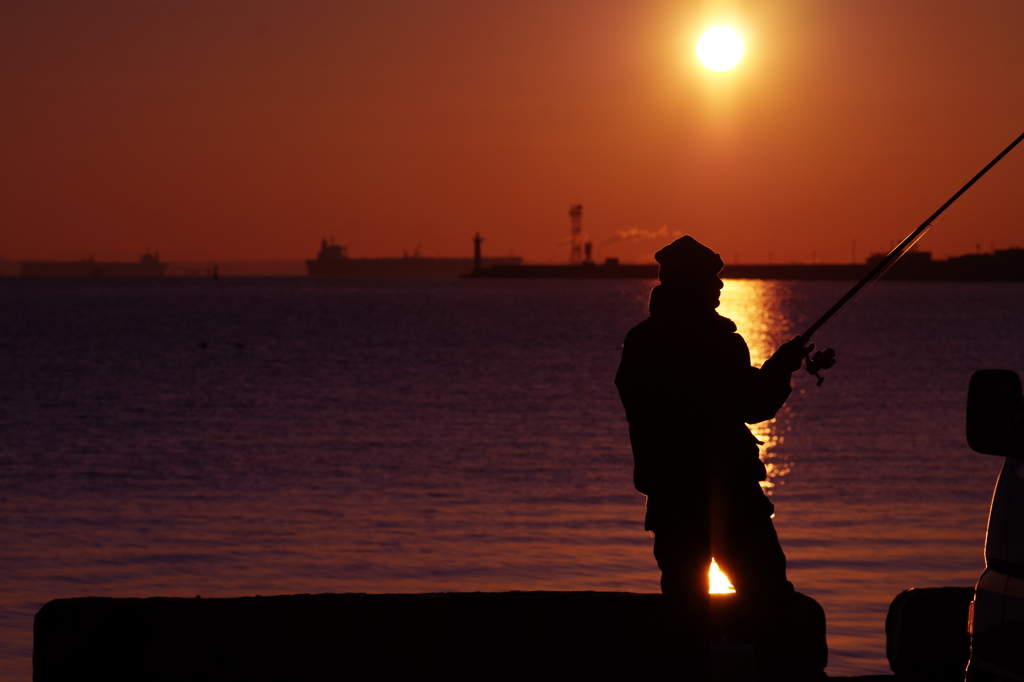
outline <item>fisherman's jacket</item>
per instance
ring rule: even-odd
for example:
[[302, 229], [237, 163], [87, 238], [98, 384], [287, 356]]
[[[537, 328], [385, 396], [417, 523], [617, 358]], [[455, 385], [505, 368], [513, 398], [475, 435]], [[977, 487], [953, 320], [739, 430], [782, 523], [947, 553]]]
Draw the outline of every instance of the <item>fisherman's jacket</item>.
[[746, 426], [773, 418], [790, 393], [790, 373], [774, 366], [770, 359], [761, 369], [751, 366], [749, 350], [732, 321], [709, 309], [679, 314], [653, 315], [629, 331], [624, 342], [621, 362], [615, 381], [626, 413], [634, 459], [634, 486], [643, 494], [664, 500], [688, 498], [699, 505], [715, 486], [750, 488], [752, 482], [766, 479], [766, 471], [759, 459], [759, 443]]

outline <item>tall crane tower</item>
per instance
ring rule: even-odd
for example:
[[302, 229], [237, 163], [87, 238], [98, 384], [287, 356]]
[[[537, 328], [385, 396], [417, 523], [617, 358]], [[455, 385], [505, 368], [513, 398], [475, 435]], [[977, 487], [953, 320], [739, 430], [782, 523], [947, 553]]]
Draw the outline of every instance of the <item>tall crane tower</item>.
[[571, 250], [570, 265], [580, 265], [583, 261], [582, 250], [581, 223], [582, 209], [582, 204], [577, 204], [570, 207], [569, 215], [571, 219]]

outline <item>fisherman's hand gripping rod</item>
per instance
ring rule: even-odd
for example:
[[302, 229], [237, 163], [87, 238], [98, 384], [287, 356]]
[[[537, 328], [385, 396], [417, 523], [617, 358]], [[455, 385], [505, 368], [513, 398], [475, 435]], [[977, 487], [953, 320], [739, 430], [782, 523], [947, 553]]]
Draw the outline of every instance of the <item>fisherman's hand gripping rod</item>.
[[[809, 344], [813, 335], [831, 318], [848, 303], [866, 286], [879, 278], [913, 246], [941, 214], [1024, 139], [1024, 132], [1000, 153], [878, 263], [856, 284], [799, 337], [805, 346]], [[829, 348], [810, 355], [813, 345], [807, 348], [807, 371], [818, 378], [817, 385], [821, 385], [824, 379], [819, 372], [832, 366], [837, 362], [834, 349]]]

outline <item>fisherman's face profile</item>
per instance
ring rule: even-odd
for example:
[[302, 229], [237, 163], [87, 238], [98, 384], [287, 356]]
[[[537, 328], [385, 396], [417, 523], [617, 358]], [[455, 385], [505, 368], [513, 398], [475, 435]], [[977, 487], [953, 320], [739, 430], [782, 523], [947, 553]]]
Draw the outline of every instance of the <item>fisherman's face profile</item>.
[[701, 281], [700, 292], [702, 295], [706, 295], [706, 299], [712, 308], [718, 308], [721, 302], [720, 293], [724, 286], [723, 280], [715, 275], [714, 279], [710, 278]]

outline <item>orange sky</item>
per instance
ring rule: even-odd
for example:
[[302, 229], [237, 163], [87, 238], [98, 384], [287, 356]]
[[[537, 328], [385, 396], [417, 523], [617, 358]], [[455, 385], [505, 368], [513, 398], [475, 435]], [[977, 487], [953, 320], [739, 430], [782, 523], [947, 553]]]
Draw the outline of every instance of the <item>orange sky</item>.
[[[1024, 128], [1024, 4], [1014, 0], [671, 2], [664, 0], [430, 0], [90, 2], [13, 0], [0, 7], [0, 256], [10, 259], [135, 259], [144, 249], [159, 249], [164, 260], [303, 258], [314, 255], [321, 236], [333, 236], [356, 256], [396, 256], [421, 244], [423, 255], [470, 255], [472, 233], [483, 233], [485, 255], [516, 254], [538, 261], [567, 260], [568, 205], [580, 201], [597, 256], [644, 261], [675, 233], [691, 233], [722, 253], [727, 262], [811, 261], [849, 262], [854, 238], [859, 258], [901, 239]], [[940, 256], [1024, 244], [1024, 149], [1019, 149], [965, 196], [920, 244]], [[721, 22], [735, 26], [747, 42], [745, 59], [732, 73], [711, 74], [698, 65], [692, 48], [704, 28]]]

